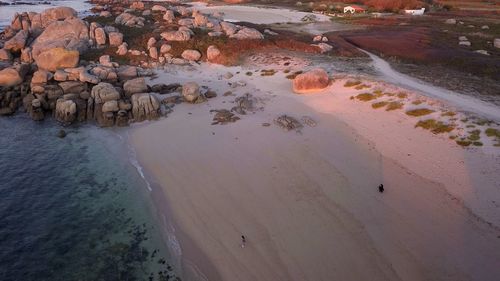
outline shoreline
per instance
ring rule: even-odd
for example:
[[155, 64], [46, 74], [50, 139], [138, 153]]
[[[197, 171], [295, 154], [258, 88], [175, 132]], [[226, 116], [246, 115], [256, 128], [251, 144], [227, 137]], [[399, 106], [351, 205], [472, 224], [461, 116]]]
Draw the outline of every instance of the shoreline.
[[[423, 258], [437, 255], [461, 264], [457, 237], [449, 238], [444, 246], [424, 233], [438, 231], [432, 235], [444, 238], [450, 229], [462, 229], [463, 235], [475, 237], [480, 233], [483, 237], [472, 245], [461, 246], [467, 251], [478, 248], [491, 253], [484, 241], [495, 241], [500, 219], [494, 213], [494, 206], [481, 210], [491, 198], [475, 199], [466, 197], [468, 183], [459, 185], [466, 164], [482, 152], [463, 150], [445, 138], [419, 131], [400, 114], [377, 112], [363, 104], [352, 104], [353, 109], [341, 111], [347, 107], [340, 98], [338, 85], [318, 94], [281, 96], [287, 90], [281, 82], [269, 82], [276, 88], [275, 97], [265, 101], [264, 110], [245, 116], [238, 123], [221, 126], [210, 126], [207, 110], [223, 105], [218, 97], [204, 106], [178, 105], [168, 118], [133, 129], [131, 140], [147, 173], [157, 176], [172, 212], [172, 218], [210, 260], [224, 280], [255, 280], [296, 280], [300, 279], [325, 280], [334, 276], [343, 276], [345, 280], [360, 280], [345, 263], [348, 256], [339, 257], [338, 253], [354, 255], [365, 261], [363, 274], [371, 271], [370, 278], [385, 280], [458, 277], [463, 274], [436, 260]], [[286, 133], [275, 127], [265, 128], [258, 124], [273, 117], [269, 111], [309, 114], [319, 123], [317, 127], [304, 127], [302, 135], [291, 132]], [[485, 274], [469, 264], [468, 273], [489, 281], [495, 268], [477, 249], [469, 254], [481, 261], [487, 269]], [[157, 80], [172, 79], [190, 80], [196, 77], [196, 70], [184, 74], [180, 70], [167, 74], [159, 74]], [[213, 75], [202, 65], [204, 75], [203, 83], [220, 93], [225, 82], [212, 80]], [[256, 96], [266, 97], [251, 88], [266, 82], [256, 78], [235, 95], [249, 91]], [[245, 233], [252, 244], [241, 252], [238, 245], [238, 232]], [[372, 188], [383, 181], [390, 192], [379, 199]], [[360, 116], [377, 116], [370, 127], [383, 129], [378, 133], [362, 124]], [[368, 247], [363, 250], [332, 250], [339, 246], [331, 240], [355, 247]], [[317, 236], [318, 245], [301, 246], [300, 239]], [[397, 128], [406, 138], [395, 135], [379, 124], [382, 120], [390, 128]], [[423, 159], [439, 166], [417, 168]], [[423, 143], [436, 148], [431, 155], [420, 147]], [[484, 185], [494, 189], [479, 191], [492, 195], [496, 187], [489, 182]], [[327, 269], [319, 260], [330, 260], [333, 272]], [[425, 273], [433, 263], [440, 264], [436, 272]], [[490, 160], [490, 167], [498, 167], [498, 154]], [[437, 162], [432, 160], [453, 151], [447, 158]], [[193, 164], [198, 165], [193, 174], [187, 174]], [[411, 156], [401, 155], [402, 145]], [[429, 227], [427, 219], [440, 226]], [[273, 174], [275, 165], [283, 173]], [[350, 269], [343, 275], [330, 275], [345, 270]], [[288, 183], [294, 187], [290, 190], [281, 185]], [[297, 214], [296, 204], [305, 209]], [[450, 170], [448, 175], [440, 174], [445, 168]], [[330, 220], [336, 217], [340, 220], [338, 225]], [[422, 249], [421, 239], [429, 240]], [[284, 213], [274, 204], [290, 211]], [[449, 189], [454, 183], [462, 188]], [[335, 88], [338, 97], [329, 94]], [[324, 221], [318, 225], [313, 222], [319, 219]], [[252, 174], [259, 175], [262, 179], [253, 178]], [[392, 141], [383, 140], [391, 137], [397, 139]], [[494, 180], [494, 175], [489, 173], [490, 180]], [[399, 227], [387, 229], [391, 224]], [[370, 261], [379, 260], [378, 265]]]

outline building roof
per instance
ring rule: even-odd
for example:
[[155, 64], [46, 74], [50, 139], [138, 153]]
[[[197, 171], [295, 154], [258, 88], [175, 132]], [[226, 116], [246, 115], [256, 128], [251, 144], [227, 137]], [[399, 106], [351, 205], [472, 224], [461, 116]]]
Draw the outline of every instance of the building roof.
[[366, 10], [362, 7], [355, 5], [350, 5], [343, 8], [345, 8], [350, 7], [357, 11], [362, 11]]

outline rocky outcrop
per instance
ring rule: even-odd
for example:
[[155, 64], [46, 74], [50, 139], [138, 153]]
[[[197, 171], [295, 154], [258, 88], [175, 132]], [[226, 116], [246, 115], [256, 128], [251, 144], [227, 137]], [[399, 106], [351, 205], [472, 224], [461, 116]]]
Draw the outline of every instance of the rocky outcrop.
[[124, 42], [118, 47], [118, 51], [117, 49], [116, 54], [117, 54], [121, 56], [123, 56], [127, 54], [128, 50], [128, 44], [125, 42]]
[[74, 51], [63, 48], [57, 47], [59, 48], [54, 48], [46, 50], [42, 52], [35, 58], [35, 62], [36, 62], [39, 68], [51, 71], [55, 71], [60, 68], [68, 68], [77, 67], [79, 60], [79, 52], [75, 50]]
[[40, 14], [41, 23], [42, 27], [46, 27], [52, 23], [52, 22], [64, 20], [68, 18], [75, 17], [77, 16], [77, 12], [73, 9], [69, 7], [56, 7], [54, 8], [50, 8], [45, 10], [41, 13]]
[[223, 31], [227, 36], [231, 36], [235, 34], [236, 34], [237, 30], [238, 32], [238, 27], [234, 24], [227, 22], [221, 22], [220, 25]]
[[163, 17], [163, 21], [164, 20], [168, 23], [173, 23], [175, 19], [175, 16], [173, 11], [169, 10], [165, 11], [165, 13]]
[[146, 120], [153, 120], [159, 118], [160, 114], [160, 103], [154, 95], [147, 93], [138, 93], [131, 96], [132, 106], [132, 114], [134, 121], [139, 122]]
[[11, 61], [13, 58], [12, 53], [11, 55], [10, 51], [4, 49], [0, 49], [0, 61]]
[[318, 68], [296, 76], [293, 82], [293, 91], [300, 94], [307, 93], [311, 93], [323, 90], [329, 85], [329, 77], [327, 73], [324, 69]]
[[115, 22], [117, 24], [119, 24], [132, 27], [143, 27], [144, 25], [145, 19], [142, 17], [138, 17], [132, 14], [125, 12], [116, 17]]
[[108, 34], [109, 40], [110, 47], [111, 46], [117, 47], [120, 46], [123, 42], [123, 34], [119, 32], [111, 32]]

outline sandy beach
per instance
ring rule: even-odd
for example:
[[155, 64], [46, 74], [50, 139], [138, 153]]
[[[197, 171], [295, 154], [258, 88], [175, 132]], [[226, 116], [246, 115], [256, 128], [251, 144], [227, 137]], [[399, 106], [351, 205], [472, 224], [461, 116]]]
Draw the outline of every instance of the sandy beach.
[[[500, 161], [498, 149], [488, 147], [464, 149], [448, 138], [415, 127], [415, 120], [400, 111], [376, 111], [368, 104], [349, 98], [360, 91], [343, 86], [347, 78], [338, 77], [324, 92], [306, 95], [293, 94], [290, 82], [282, 72], [270, 77], [244, 74], [254, 69], [230, 68], [208, 64], [195, 67], [181, 67], [161, 73], [149, 84], [195, 81], [217, 92], [219, 96], [201, 105], [181, 104], [165, 119], [135, 128], [130, 138], [140, 162], [162, 188], [183, 252], [185, 263], [194, 264], [209, 280], [495, 280], [500, 272], [500, 246], [498, 242], [500, 219], [499, 167]], [[239, 121], [225, 125], [211, 125], [212, 109], [232, 108], [235, 97], [251, 92], [258, 106], [254, 113], [243, 115]], [[315, 126], [287, 132], [272, 123], [279, 114], [288, 114], [299, 119], [304, 115], [315, 121]], [[392, 90], [399, 89], [387, 83], [366, 80], [374, 86]], [[381, 195], [376, 188], [382, 182], [387, 191]], [[249, 240], [244, 248], [240, 246], [242, 234]], [[236, 75], [229, 80], [222, 77], [228, 71]], [[239, 81], [241, 86], [233, 88], [228, 85]], [[233, 95], [223, 96], [225, 91], [232, 91]], [[443, 106], [437, 101], [429, 101], [433, 105]]]

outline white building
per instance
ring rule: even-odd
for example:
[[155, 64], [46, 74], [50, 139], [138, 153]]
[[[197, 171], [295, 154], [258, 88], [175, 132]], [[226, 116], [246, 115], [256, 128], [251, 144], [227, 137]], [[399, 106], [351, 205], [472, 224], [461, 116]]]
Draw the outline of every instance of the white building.
[[365, 9], [361, 7], [353, 5], [352, 6], [348, 6], [344, 7], [344, 13], [349, 13], [353, 14], [356, 13], [365, 12]]
[[414, 10], [405, 10], [405, 14], [412, 15], [423, 15], [425, 10], [425, 8], [420, 8], [422, 9]]

